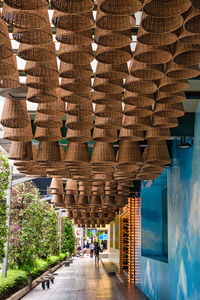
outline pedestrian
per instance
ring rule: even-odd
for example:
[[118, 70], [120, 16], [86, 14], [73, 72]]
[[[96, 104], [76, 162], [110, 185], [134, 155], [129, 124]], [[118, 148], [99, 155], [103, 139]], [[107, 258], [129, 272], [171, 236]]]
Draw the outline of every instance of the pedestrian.
[[93, 243], [91, 243], [89, 248], [90, 250], [90, 256], [92, 259], [93, 255], [94, 249], [95, 248]]
[[95, 255], [95, 266], [98, 266], [99, 268], [99, 256], [100, 248], [98, 242], [97, 242], [94, 249]]

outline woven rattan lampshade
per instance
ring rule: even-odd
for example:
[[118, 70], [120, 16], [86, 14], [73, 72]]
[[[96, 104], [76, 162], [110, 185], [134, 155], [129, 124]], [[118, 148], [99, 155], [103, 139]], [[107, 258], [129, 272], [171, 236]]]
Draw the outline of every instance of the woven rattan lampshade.
[[136, 48], [134, 53], [134, 57], [137, 61], [149, 64], [162, 64], [166, 63], [172, 59], [172, 56], [170, 46], [162, 46], [162, 47], [146, 45], [139, 42], [137, 42]]
[[15, 128], [22, 128], [28, 126], [29, 122], [29, 119], [27, 110], [26, 101], [24, 100], [19, 100], [11, 99], [13, 100], [6, 98], [4, 104], [3, 109], [1, 117], [1, 124], [6, 127]]
[[100, 104], [96, 104], [95, 109], [95, 114], [96, 116], [105, 117], [109, 117], [116, 116], [120, 117], [122, 112], [122, 107], [120, 103], [119, 102], [115, 102], [110, 104], [105, 105]]
[[166, 75], [166, 76], [171, 78], [175, 80], [183, 80], [199, 76], [200, 72], [197, 65], [195, 66], [189, 66], [179, 65], [177, 64], [173, 61], [172, 61], [167, 64]]
[[92, 39], [91, 30], [82, 31], [78, 32], [68, 31], [58, 28], [56, 30], [56, 40], [60, 42], [65, 44], [78, 45], [86, 45], [91, 43], [92, 41]]
[[55, 205], [57, 207], [62, 207], [64, 205], [63, 200], [63, 195], [59, 194], [53, 194], [52, 197], [51, 203]]
[[0, 86], [0, 88], [5, 89], [10, 89], [14, 88], [19, 87], [20, 83], [19, 82], [19, 75], [17, 71], [15, 73], [7, 75], [1, 75]]
[[98, 45], [95, 55], [95, 57], [99, 62], [107, 64], [114, 64], [119, 65], [127, 62], [131, 59], [132, 55], [132, 52], [130, 46], [125, 47], [121, 48], [111, 48]]
[[98, 10], [97, 15], [96, 21], [96, 25], [100, 28], [104, 30], [119, 31], [127, 30], [133, 27], [135, 24], [136, 23], [135, 16], [133, 15], [125, 16], [127, 15], [112, 15], [107, 14], [100, 10]]
[[103, 45], [101, 46], [108, 47], [119, 48], [128, 46], [131, 42], [131, 31], [130, 29], [122, 31], [118, 31], [104, 30], [96, 26], [95, 31], [95, 36], [94, 41], [99, 45]]
[[33, 137], [32, 129], [31, 124], [31, 122], [29, 122], [28, 126], [27, 126], [23, 128], [13, 128], [5, 127], [4, 129], [4, 133], [3, 138], [6, 139], [13, 141], [17, 141], [28, 142], [32, 141]]
[[63, 187], [62, 178], [58, 177], [53, 177], [55, 178], [52, 178], [51, 182], [50, 189], [54, 189], [58, 191], [58, 193], [63, 193]]
[[184, 115], [184, 113], [183, 104], [181, 103], [170, 104], [164, 103], [165, 104], [159, 103], [158, 102], [155, 106], [154, 114], [159, 116], [162, 117], [180, 117]]
[[58, 141], [62, 139], [61, 132], [60, 128], [56, 127], [55, 128], [53, 127], [48, 128], [47, 126], [46, 128], [40, 127], [36, 127], [35, 136], [34, 134], [34, 139], [38, 140], [39, 141], [54, 141]]
[[104, 93], [113, 94], [119, 94], [123, 92], [123, 80], [121, 79], [113, 81], [108, 79], [95, 77], [94, 83], [93, 87], [95, 90], [96, 91]]
[[60, 11], [70, 14], [78, 14], [90, 11], [92, 10], [94, 5], [92, 1], [90, 0], [81, 0], [77, 2], [78, 1], [72, 0], [67, 1], [61, 0], [51, 0], [51, 3], [52, 7]]
[[187, 44], [177, 43], [175, 49], [175, 51], [173, 59], [175, 63], [183, 65], [188, 65], [190, 66], [198, 64], [200, 60], [200, 45], [191, 44]]
[[62, 127], [63, 125], [62, 118], [62, 114], [54, 115], [52, 115], [44, 114], [37, 112], [35, 116], [35, 118], [34, 122], [35, 126], [42, 127]]
[[119, 138], [120, 140], [124, 140], [139, 141], [143, 141], [144, 139], [144, 133], [141, 131], [136, 132], [132, 130], [124, 128], [123, 127], [120, 131]]
[[60, 150], [59, 143], [57, 142], [51, 142], [41, 141], [39, 144], [39, 148], [37, 152], [37, 154], [36, 161], [41, 162], [48, 163], [52, 163], [61, 162]]
[[154, 65], [138, 62], [137, 60], [133, 59], [131, 61], [130, 68], [130, 72], [132, 76], [143, 79], [144, 80], [158, 80], [164, 76], [164, 72], [163, 67], [162, 65]]
[[200, 19], [200, 11], [198, 9], [190, 8], [191, 9], [187, 12], [187, 16], [184, 21], [184, 26], [187, 31], [193, 33], [200, 33], [200, 27], [199, 23]]
[[182, 26], [183, 22], [183, 17], [179, 14], [173, 15], [175, 16], [162, 17], [154, 16], [147, 14], [143, 11], [141, 23], [141, 25], [147, 32], [154, 33], [161, 33], [172, 32], [176, 30]]
[[14, 0], [5, 0], [5, 3], [11, 7], [16, 8], [20, 10], [28, 10], [37, 9], [45, 7], [47, 7], [48, 3], [48, 1], [44, 0], [22, 0], [18, 1]]
[[188, 44], [199, 44], [200, 42], [200, 33], [192, 33], [187, 31], [186, 29], [182, 28], [178, 38], [179, 43]]
[[109, 206], [107, 207], [111, 206], [115, 206], [115, 197], [111, 195], [105, 195], [103, 205], [105, 206]]
[[130, 129], [136, 131], [141, 131], [148, 130], [151, 126], [150, 118], [148, 117], [144, 117], [128, 116], [124, 115], [123, 120], [123, 125], [126, 129]]
[[105, 104], [109, 103], [107, 102], [116, 101], [120, 101], [121, 103], [122, 97], [121, 93], [119, 94], [113, 94], [105, 93], [97, 91], [94, 90], [92, 100], [94, 103]]
[[73, 207], [72, 208], [76, 206], [76, 204], [75, 199], [73, 194], [65, 194], [64, 197], [64, 202], [67, 208]]
[[173, 93], [177, 93], [186, 90], [189, 86], [188, 82], [186, 80], [178, 81], [173, 79], [166, 76], [162, 77], [164, 78], [161, 78], [158, 88], [159, 88], [159, 91], [171, 94]]
[[94, 147], [92, 153], [91, 159], [91, 163], [95, 165], [104, 164], [111, 164], [115, 163], [115, 153], [113, 147], [111, 143], [101, 142], [97, 142], [97, 140], [94, 144]]
[[89, 202], [88, 200], [88, 196], [86, 195], [79, 195], [78, 198], [78, 205], [83, 206], [88, 206]]
[[152, 113], [152, 108], [151, 106], [147, 107], [143, 108], [145, 107], [138, 107], [130, 105], [125, 105], [124, 112], [125, 115], [132, 116], [137, 116], [142, 117], [151, 116], [153, 112]]
[[113, 80], [119, 80], [123, 78], [127, 77], [128, 73], [128, 67], [126, 63], [121, 65], [104, 64], [99, 62], [97, 63], [96, 76], [97, 77]]
[[140, 107], [147, 107], [154, 104], [155, 100], [154, 101], [154, 96], [153, 94], [149, 94], [143, 95], [145, 94], [140, 94], [128, 91], [129, 90], [125, 90], [125, 92], [123, 97], [123, 101], [126, 105], [127, 104]]
[[90, 64], [86, 65], [75, 65], [63, 62], [64, 61], [61, 61], [60, 66], [60, 70], [59, 72], [61, 77], [68, 78], [74, 78], [79, 79], [83, 81], [85, 81], [86, 78], [90, 78], [92, 74], [92, 69]]
[[67, 114], [72, 115], [86, 114], [90, 114], [93, 113], [93, 109], [92, 102], [89, 100], [85, 101], [81, 101], [83, 102], [75, 104], [73, 103], [67, 103], [66, 112]]
[[53, 87], [57, 87], [59, 85], [58, 78], [58, 74], [54, 77], [38, 77], [27, 75], [26, 80], [26, 85], [29, 87], [36, 89], [42, 89], [40, 90], [51, 89]]
[[90, 87], [90, 83], [91, 83], [89, 78], [85, 81], [80, 80], [75, 78], [62, 78], [60, 87], [61, 86], [64, 89], [68, 91], [73, 93], [74, 92], [81, 96], [85, 98], [85, 97], [87, 98], [90, 93], [91, 89]]
[[171, 161], [169, 155], [167, 144], [165, 141], [148, 141], [147, 153], [146, 162], [152, 164], [165, 165], [170, 163]]
[[102, 204], [100, 195], [96, 194], [94, 195], [93, 193], [90, 199], [90, 206], [93, 207], [100, 207]]
[[67, 115], [66, 126], [68, 128], [76, 130], [81, 130], [85, 128], [86, 129], [91, 129], [93, 127], [93, 123], [92, 114], [90, 115], [81, 115], [83, 114], [75, 116], [73, 115]]
[[41, 103], [52, 102], [56, 101], [57, 97], [57, 90], [56, 88], [52, 88], [48, 90], [47, 89], [43, 90], [34, 89], [29, 87], [28, 89], [27, 98], [28, 101], [36, 103]]
[[86, 65], [90, 63], [93, 59], [93, 54], [91, 44], [87, 45], [71, 45], [61, 44], [60, 47], [58, 54], [59, 59], [64, 62], [69, 63], [76, 65]]
[[25, 161], [28, 161], [33, 160], [32, 145], [32, 143], [30, 142], [24, 142], [12, 141], [11, 146], [9, 152], [9, 159]]
[[71, 142], [79, 142], [84, 143], [88, 142], [92, 139], [91, 136], [91, 130], [89, 129], [84, 129], [84, 128], [81, 130], [75, 130], [68, 128], [67, 132], [66, 139]]
[[153, 121], [152, 123], [153, 127], [160, 128], [170, 128], [177, 127], [178, 125], [178, 120], [177, 118], [167, 117], [162, 117], [154, 115], [153, 117]]
[[23, 59], [33, 61], [44, 61], [53, 60], [55, 57], [55, 45], [53, 41], [49, 42], [51, 43], [37, 45], [33, 45], [25, 44], [21, 43], [18, 50], [18, 56]]
[[83, 163], [89, 163], [89, 156], [88, 147], [86, 143], [74, 142], [69, 142], [67, 146], [67, 149], [65, 155], [65, 162], [70, 163], [74, 163], [78, 164]]
[[170, 137], [170, 130], [167, 128], [152, 128], [150, 129], [146, 132], [145, 139], [150, 140], [168, 140]]
[[200, 9], [200, 5], [199, 0], [191, 0], [192, 7], [197, 8], [195, 9]]
[[180, 14], [188, 10], [189, 9], [191, 4], [189, 0], [169, 0], [171, 1], [166, 0], [162, 1], [152, 0], [145, 0], [143, 5], [143, 9], [145, 13], [153, 16], [162, 17], [168, 17]]
[[127, 203], [127, 197], [124, 195], [117, 195], [115, 199], [116, 206], [120, 208], [120, 207], [124, 207]]
[[27, 61], [24, 71], [26, 72], [26, 74], [33, 76], [44, 77], [46, 76], [55, 78], [58, 74], [58, 70], [56, 58], [55, 59], [46, 61], [37, 62], [31, 61]]
[[136, 0], [128, 0], [125, 2], [122, 0], [102, 0], [98, 2], [100, 9], [107, 14], [116, 15], [131, 15], [137, 12], [141, 9], [141, 5], [140, 1]]
[[65, 113], [65, 103], [58, 98], [55, 102], [43, 103], [39, 103], [38, 106], [37, 110], [39, 113], [51, 115], [57, 115], [61, 114], [64, 115]]
[[116, 142], [118, 139], [117, 134], [117, 130], [111, 129], [105, 129], [94, 127], [93, 136], [93, 140], [96, 141], [103, 141], [111, 143]]
[[158, 91], [156, 95], [156, 101], [160, 103], [165, 103], [170, 104], [181, 103], [185, 101], [186, 100], [185, 93], [183, 92], [176, 93], [174, 94], [170, 94]]
[[142, 157], [140, 151], [140, 147], [138, 142], [129, 141], [125, 140], [121, 140], [119, 144], [118, 165], [119, 164], [139, 164], [139, 166], [142, 162]]
[[2, 76], [3, 74], [3, 76], [12, 74], [16, 72], [17, 68], [16, 59], [14, 55], [10, 56], [10, 57], [6, 59], [2, 59], [1, 62], [0, 76]]

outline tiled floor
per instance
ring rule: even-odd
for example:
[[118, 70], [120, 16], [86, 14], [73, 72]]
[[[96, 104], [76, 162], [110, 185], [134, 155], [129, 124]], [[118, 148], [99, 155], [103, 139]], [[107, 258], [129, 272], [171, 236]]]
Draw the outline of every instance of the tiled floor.
[[101, 262], [99, 268], [94, 266], [94, 259], [87, 257], [75, 259], [73, 263], [68, 267], [64, 266], [55, 272], [59, 274], [55, 277], [55, 283], [51, 285], [49, 290], [43, 290], [40, 284], [22, 299], [24, 300], [118, 300], [119, 298], [114, 288], [118, 280], [115, 276], [108, 276], [103, 268]]

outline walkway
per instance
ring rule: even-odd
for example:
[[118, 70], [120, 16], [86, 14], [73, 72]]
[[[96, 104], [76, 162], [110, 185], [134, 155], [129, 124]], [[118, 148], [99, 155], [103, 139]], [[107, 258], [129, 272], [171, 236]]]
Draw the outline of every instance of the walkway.
[[118, 280], [115, 276], [108, 276], [103, 268], [101, 262], [99, 268], [95, 268], [94, 263], [94, 259], [87, 257], [82, 258], [76, 258], [69, 268], [64, 266], [55, 272], [59, 274], [55, 277], [55, 283], [51, 286], [49, 290], [42, 290], [41, 285], [36, 286], [33, 290], [22, 299], [25, 300], [118, 300], [119, 298], [114, 288]]

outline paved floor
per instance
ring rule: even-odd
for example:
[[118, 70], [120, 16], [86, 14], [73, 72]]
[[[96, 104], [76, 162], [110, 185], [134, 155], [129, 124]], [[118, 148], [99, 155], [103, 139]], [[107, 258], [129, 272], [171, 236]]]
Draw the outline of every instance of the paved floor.
[[64, 266], [55, 272], [59, 274], [55, 277], [55, 283], [51, 285], [49, 290], [42, 290], [41, 285], [39, 285], [32, 290], [32, 291], [21, 299], [25, 300], [90, 300], [118, 300], [119, 298], [115, 290], [115, 285], [119, 280], [114, 276], [108, 276], [103, 268], [101, 262], [99, 268], [94, 266], [94, 259], [87, 257], [82, 258], [76, 258], [69, 268]]

